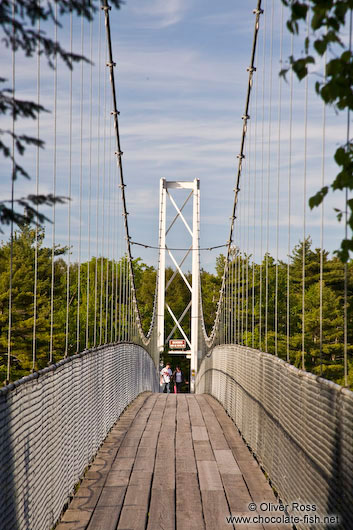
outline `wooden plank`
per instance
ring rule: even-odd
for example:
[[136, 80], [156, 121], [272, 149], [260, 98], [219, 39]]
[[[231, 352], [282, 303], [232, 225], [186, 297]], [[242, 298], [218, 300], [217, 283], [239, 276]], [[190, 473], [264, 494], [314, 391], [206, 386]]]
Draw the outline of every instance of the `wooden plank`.
[[114, 445], [112, 444], [105, 444], [104, 442], [104, 445], [100, 447], [100, 448], [97, 453], [97, 456], [106, 455], [115, 455], [116, 453], [118, 448], [114, 447]]
[[86, 530], [115, 530], [119, 519], [121, 509], [121, 505], [119, 506], [107, 506], [103, 507], [97, 506], [93, 514], [89, 524]]
[[81, 522], [77, 521], [71, 522], [65, 521], [61, 521], [55, 528], [55, 530], [85, 530], [87, 527], [87, 522]]
[[211, 445], [209, 441], [209, 440], [204, 441], [200, 441], [194, 440], [194, 448], [196, 460], [215, 460]]
[[130, 470], [115, 470], [117, 471], [112, 471], [108, 474], [105, 485], [106, 486], [110, 487], [111, 486], [127, 486], [129, 482], [130, 472]]
[[148, 529], [153, 530], [160, 528], [167, 530], [174, 530], [175, 526], [175, 443], [176, 413], [177, 397], [169, 395], [166, 401], [160, 428], [160, 432], [157, 445], [156, 455], [149, 510]]
[[182, 473], [177, 471], [176, 478], [176, 525], [178, 530], [203, 530], [205, 527], [204, 523], [201, 499], [197, 475], [196, 473]]
[[[137, 440], [137, 446], [143, 432], [148, 416], [156, 401], [157, 397], [149, 392], [135, 400], [122, 415], [108, 435], [103, 445], [99, 450], [95, 459], [86, 474], [77, 492], [68, 509], [63, 516], [61, 523], [66, 530], [86, 528], [92, 514], [90, 529], [101, 528], [105, 530], [111, 528], [115, 529], [134, 460], [134, 447]], [[126, 439], [125, 448], [119, 457], [122, 444]]]
[[232, 451], [229, 449], [225, 450], [214, 450], [214, 454], [216, 459], [218, 468], [221, 475], [226, 474], [234, 474], [241, 475], [241, 472], [237, 463], [234, 458]]
[[128, 529], [145, 530], [146, 521], [149, 508], [149, 503], [152, 479], [155, 462], [156, 449], [158, 437], [165, 405], [165, 400], [156, 399], [154, 406], [149, 412], [140, 440], [132, 468], [132, 471], [123, 504], [118, 526], [119, 529]]
[[193, 450], [193, 445], [191, 432], [182, 432], [182, 433], [177, 431], [176, 434], [176, 449], [184, 450], [188, 450], [189, 449]]
[[62, 522], [66, 523], [70, 523], [70, 527], [76, 529], [86, 528], [89, 521], [93, 512], [93, 509], [82, 509], [77, 510], [71, 509], [65, 512], [62, 518]]
[[80, 497], [75, 495], [70, 504], [70, 509], [75, 510], [85, 509], [89, 510], [93, 510], [95, 507], [97, 503], [102, 490], [101, 488], [94, 488], [92, 493], [93, 494], [88, 497]]
[[157, 444], [156, 459], [157, 467], [161, 461], [162, 464], [164, 460], [171, 457], [174, 461], [175, 443], [173, 433], [171, 433], [172, 438], [168, 438], [168, 436], [163, 437], [161, 434]]
[[98, 479], [104, 478], [108, 475], [110, 468], [110, 466], [105, 467], [92, 465], [88, 470], [85, 475], [86, 480], [87, 479], [95, 479], [100, 480]]
[[207, 429], [209, 439], [213, 450], [228, 450], [229, 448], [227, 441], [224, 435], [221, 427], [216, 417], [208, 403], [203, 396], [196, 395], [196, 398], [201, 410]]
[[142, 472], [134, 470], [131, 475], [129, 483], [124, 501], [124, 506], [134, 506], [145, 509], [147, 514], [149, 501], [152, 478], [152, 472]]
[[176, 450], [176, 468], [177, 472], [192, 473], [197, 473], [195, 458], [193, 451], [192, 452], [188, 452]]
[[[219, 499], [214, 499], [211, 495], [210, 502], [221, 502], [223, 505], [223, 516], [221, 511], [216, 505], [214, 513], [212, 513], [209, 506], [206, 505], [204, 515], [209, 525], [216, 524], [221, 528], [228, 528], [232, 526], [226, 520], [226, 515], [238, 515], [245, 514], [249, 515], [248, 505], [252, 500], [242, 476], [239, 466], [235, 459], [221, 425], [213, 410], [204, 396], [196, 396], [205, 421], [214, 455], [224, 491], [224, 498], [219, 494]], [[202, 490], [203, 500], [203, 504], [209, 501]], [[242, 525], [243, 529], [251, 530], [247, 525]], [[258, 530], [262, 529], [262, 525], [257, 525]], [[238, 483], [233, 479], [239, 479]], [[227, 427], [229, 431], [229, 425]]]
[[204, 421], [200, 412], [199, 406], [196, 400], [194, 395], [186, 395], [186, 396], [189, 412], [190, 421], [191, 425], [196, 426], [204, 426]]
[[132, 457], [130, 458], [135, 458], [137, 450], [137, 447], [131, 446], [127, 446], [129, 447], [121, 447], [119, 450], [119, 458], [127, 458]]
[[199, 478], [200, 487], [201, 491], [205, 490], [210, 491], [223, 491], [223, 487], [220, 474], [218, 470], [217, 463], [214, 461], [197, 461], [197, 466]]
[[[58, 530], [141, 530], [162, 528], [166, 530], [212, 530], [233, 527], [225, 521], [227, 515], [249, 514], [248, 507], [249, 502], [266, 501], [276, 502], [272, 491], [257, 464], [247, 449], [237, 430], [223, 409], [208, 396], [165, 395], [159, 394], [144, 399], [142, 405], [131, 410], [118, 429], [111, 431], [109, 442], [102, 447], [88, 473], [91, 478], [85, 478], [66, 516], [58, 526]], [[255, 529], [260, 530], [263, 525], [257, 525]], [[266, 497], [271, 492], [271, 498]]]
[[[255, 460], [246, 447], [235, 426], [231, 431], [229, 422], [227, 422], [228, 426], [224, 433], [225, 436], [231, 444], [232, 439], [236, 439], [239, 444], [239, 437], [243, 445], [245, 451], [234, 451], [234, 443], [230, 445], [234, 457], [241, 454], [243, 459], [236, 461], [243, 476], [251, 495], [253, 501], [256, 503], [267, 501], [276, 502], [274, 494], [266, 478]], [[215, 414], [215, 419], [222, 424], [222, 422], [228, 419], [226, 412], [217, 403], [213, 404], [210, 397], [207, 397], [207, 404], [211, 407]], [[217, 450], [214, 449], [216, 454]]]
[[215, 433], [209, 432], [209, 439], [213, 450], [225, 450], [229, 449], [229, 446], [225, 437], [222, 433]]
[[126, 487], [120, 486], [105, 486], [103, 489], [97, 505], [97, 507], [108, 507], [121, 506], [123, 502], [126, 490]]
[[151, 478], [146, 484], [134, 485], [129, 484], [127, 492], [124, 503], [125, 506], [129, 505], [130, 506], [145, 507], [147, 512], [148, 503], [149, 501], [150, 492]]
[[249, 511], [248, 507], [250, 502], [253, 502], [244, 480], [242, 476], [231, 474], [226, 474], [222, 476], [222, 480], [226, 493], [228, 501], [231, 511], [232, 515], [245, 514], [249, 515]]
[[125, 457], [121, 458], [120, 456], [120, 452], [119, 452], [117, 457], [111, 467], [112, 472], [113, 471], [120, 470], [131, 470], [133, 466], [135, 459], [132, 457]]
[[147, 530], [157, 530], [155, 529], [171, 530], [175, 530], [175, 494], [174, 489], [160, 489], [152, 488], [151, 499], [149, 510], [149, 513]]
[[197, 475], [197, 471], [191, 431], [190, 419], [188, 409], [187, 402], [185, 396], [179, 394], [177, 399], [176, 420], [175, 456], [176, 474], [184, 473]]
[[[271, 502], [277, 505], [277, 500], [272, 489], [258, 464], [247, 447], [238, 430], [221, 405], [213, 397], [204, 395], [202, 397], [212, 410], [217, 420], [222, 428], [224, 427], [223, 433], [232, 452], [243, 478], [243, 483], [240, 479], [240, 475], [222, 473], [222, 479], [226, 492], [228, 501], [233, 515], [240, 514], [248, 515], [252, 513], [248, 509], [248, 501], [258, 504], [262, 502]], [[278, 525], [248, 525], [248, 529], [256, 528], [273, 529], [278, 527]], [[281, 530], [290, 529], [290, 525], [280, 525]]]
[[122, 448], [128, 447], [132, 447], [137, 449], [138, 446], [140, 441], [141, 436], [135, 435], [134, 436], [128, 435], [130, 436], [126, 436], [122, 442], [121, 445]]
[[226, 517], [230, 515], [228, 505], [223, 491], [209, 490], [201, 490], [202, 497], [203, 513], [204, 515], [206, 530], [218, 530], [225, 529], [229, 530], [233, 526], [226, 522]]
[[94, 487], [98, 488], [102, 488], [104, 485], [106, 480], [106, 476], [102, 476], [101, 478], [96, 478], [90, 479], [86, 477], [87, 473], [86, 474], [82, 482], [80, 487], [92, 488]]
[[116, 530], [145, 530], [146, 526], [147, 512], [143, 509], [138, 508], [135, 506], [124, 506], [121, 512], [119, 523]]
[[155, 457], [153, 456], [144, 458], [142, 455], [141, 457], [137, 457], [134, 464], [134, 471], [147, 472], [153, 472], [154, 468], [155, 461]]
[[187, 402], [185, 396], [179, 394], [177, 401], [177, 411], [176, 416], [177, 428], [177, 432], [190, 432], [190, 418], [189, 418]]
[[97, 468], [100, 466], [102, 469], [107, 467], [111, 465], [115, 458], [114, 453], [113, 454], [109, 453], [100, 453], [98, 452], [91, 466], [95, 466]]
[[163, 469], [165, 470], [160, 470], [154, 473], [153, 480], [153, 484], [152, 489], [160, 491], [167, 490], [172, 490], [174, 496], [175, 485], [174, 462], [173, 464], [173, 471], [168, 468]]
[[194, 441], [208, 441], [209, 439], [208, 433], [206, 427], [204, 426], [198, 426], [192, 425], [192, 437]]
[[[199, 483], [201, 491], [201, 495], [203, 515], [206, 529], [231, 528], [230, 524], [226, 524], [226, 516], [229, 515], [229, 509], [217, 463], [214, 458], [211, 436], [208, 428], [207, 417], [204, 412], [200, 407], [196, 396], [192, 396], [193, 400], [188, 396], [189, 413], [192, 432], [192, 436], [197, 465]], [[211, 433], [213, 437], [217, 436], [223, 441], [221, 437], [222, 433], [221, 431], [215, 434], [211, 428]], [[223, 443], [217, 443], [216, 448], [224, 449]]]
[[145, 480], [147, 480], [151, 481], [153, 476], [153, 473], [147, 472], [137, 472], [133, 471], [130, 477], [130, 480], [129, 485], [140, 485], [141, 482], [145, 482]]
[[82, 485], [86, 483], [85, 480], [81, 485], [77, 491], [73, 500], [82, 498], [83, 499], [87, 499], [88, 507], [95, 506], [96, 502], [97, 502], [102, 490], [102, 487], [98, 487], [90, 486], [89, 487]]

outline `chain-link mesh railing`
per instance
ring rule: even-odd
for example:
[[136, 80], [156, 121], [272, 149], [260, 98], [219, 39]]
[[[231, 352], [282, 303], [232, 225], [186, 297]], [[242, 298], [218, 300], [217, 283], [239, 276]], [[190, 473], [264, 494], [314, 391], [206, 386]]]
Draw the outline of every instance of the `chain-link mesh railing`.
[[[321, 515], [335, 514], [340, 517], [339, 528], [352, 528], [353, 483], [353, 393], [333, 383], [298, 369], [273, 356], [250, 348], [234, 345], [217, 346], [210, 355], [204, 358], [197, 377], [196, 388], [198, 393], [209, 393], [219, 400], [233, 420], [268, 475], [283, 502], [289, 505], [293, 502], [315, 505]], [[297, 528], [324, 528], [319, 525], [302, 525]]]
[[134, 344], [116, 344], [84, 352], [16, 382], [0, 390], [0, 480], [1, 484], [0, 503], [0, 529], [19, 529], [44, 530], [53, 527], [80, 477], [111, 428], [127, 405], [141, 392], [149, 390], [158, 391], [158, 379], [152, 358], [141, 347]]

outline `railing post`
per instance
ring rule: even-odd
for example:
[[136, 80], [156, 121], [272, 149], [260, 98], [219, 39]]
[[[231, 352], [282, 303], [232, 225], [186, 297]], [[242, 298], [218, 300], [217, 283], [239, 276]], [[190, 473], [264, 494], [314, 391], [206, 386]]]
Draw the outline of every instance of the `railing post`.
[[158, 284], [158, 296], [157, 319], [157, 346], [159, 355], [164, 351], [164, 328], [165, 306], [165, 254], [166, 232], [166, 193], [165, 180], [163, 177], [160, 181], [160, 196], [159, 219], [159, 251]]
[[199, 179], [194, 179], [193, 200], [193, 226], [192, 249], [192, 304], [191, 309], [192, 313], [191, 326], [191, 372], [190, 391], [194, 393], [195, 387], [195, 378], [197, 373], [198, 363], [198, 341], [199, 319], [199, 305], [200, 283], [199, 237], [200, 229], [199, 204], [200, 202], [200, 183]]

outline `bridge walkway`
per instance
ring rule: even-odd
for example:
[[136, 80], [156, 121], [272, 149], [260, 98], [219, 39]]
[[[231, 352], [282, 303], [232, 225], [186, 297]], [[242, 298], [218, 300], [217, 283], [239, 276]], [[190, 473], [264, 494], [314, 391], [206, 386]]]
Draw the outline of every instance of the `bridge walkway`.
[[[248, 516], [264, 513], [248, 511], [249, 503], [277, 503], [273, 492], [257, 463], [247, 448], [233, 423], [219, 403], [208, 395], [172, 394], [160, 394], [144, 393], [137, 398], [122, 415], [104, 442], [59, 524], [56, 530], [161, 530], [213, 530], [235, 528], [232, 524], [226, 523], [226, 516], [244, 514]], [[289, 525], [249, 524], [236, 524], [236, 528], [277, 529], [291, 528]]]

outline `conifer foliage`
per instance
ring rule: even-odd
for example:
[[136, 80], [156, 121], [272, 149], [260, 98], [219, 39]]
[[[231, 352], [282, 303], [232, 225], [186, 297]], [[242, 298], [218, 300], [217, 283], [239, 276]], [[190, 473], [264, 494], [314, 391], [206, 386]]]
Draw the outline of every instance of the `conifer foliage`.
[[[261, 264], [252, 262], [252, 257], [237, 253], [232, 264], [234, 270], [225, 295], [233, 299], [224, 301], [224, 306], [229, 313], [224, 319], [223, 342], [235, 337], [237, 343], [266, 351], [276, 354], [275, 321], [277, 313], [277, 353], [282, 359], [287, 360], [287, 332], [289, 328], [289, 361], [301, 369], [303, 338], [303, 255], [305, 253], [305, 279], [304, 296], [305, 316], [304, 331], [305, 369], [344, 385], [343, 360], [344, 342], [343, 319], [343, 263], [323, 250], [322, 282], [320, 291], [320, 249], [313, 250], [310, 238], [294, 246], [289, 264], [289, 327], [287, 327], [287, 263], [279, 261], [277, 269], [278, 285], [276, 303], [276, 262], [270, 255], [265, 256]], [[90, 262], [81, 263], [79, 324], [79, 350], [89, 347], [123, 338], [127, 322], [126, 298], [123, 291], [117, 287], [120, 278], [127, 277], [127, 259], [123, 256], [118, 263], [101, 257], [93, 257]], [[15, 234], [13, 244], [13, 294], [12, 307], [11, 376], [13, 380], [28, 374], [33, 368], [34, 290], [35, 266], [35, 229], [24, 223]], [[70, 292], [67, 298], [67, 247], [56, 247], [54, 265], [53, 362], [65, 357], [67, 301], [69, 305], [68, 356], [77, 352], [78, 266], [73, 261], [70, 265]], [[52, 249], [44, 246], [44, 230], [38, 230], [35, 360], [34, 369], [44, 368], [49, 362], [52, 260]], [[0, 246], [0, 376], [2, 381], [6, 380], [9, 292], [9, 241]], [[133, 262], [139, 307], [144, 331], [148, 332], [152, 316], [157, 271], [137, 258]], [[211, 332], [216, 312], [222, 280], [224, 255], [217, 257], [216, 273], [201, 271], [203, 313], [207, 331]], [[166, 299], [177, 316], [181, 315], [190, 298], [190, 292], [178, 273], [169, 286]], [[349, 385], [353, 389], [353, 265], [351, 261], [348, 266], [348, 333]], [[172, 330], [175, 324], [166, 312], [166, 337]], [[182, 325], [187, 334], [190, 330], [190, 314], [186, 313]], [[266, 260], [268, 297], [266, 319], [265, 289], [266, 284]], [[166, 282], [170, 279], [174, 271], [169, 267], [166, 272]], [[322, 332], [320, 328], [320, 298], [322, 310]], [[87, 295], [87, 280], [89, 270], [89, 295]], [[177, 329], [172, 337], [180, 338]], [[186, 276], [191, 283], [191, 273]]]

